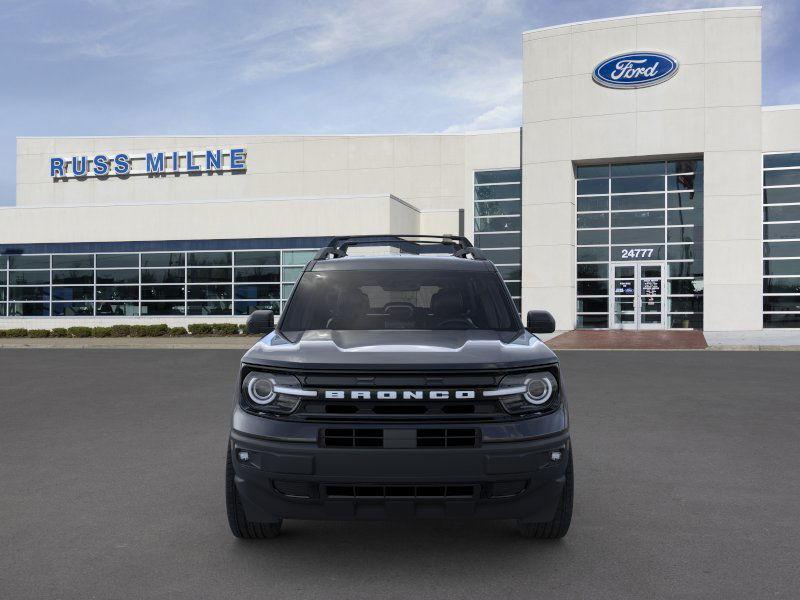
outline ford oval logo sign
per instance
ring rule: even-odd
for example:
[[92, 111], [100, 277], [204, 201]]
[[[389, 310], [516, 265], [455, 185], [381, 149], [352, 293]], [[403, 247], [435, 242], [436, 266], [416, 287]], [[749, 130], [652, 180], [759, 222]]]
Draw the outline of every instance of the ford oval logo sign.
[[675, 75], [678, 69], [678, 61], [666, 54], [651, 52], [635, 52], [618, 55], [608, 59], [601, 63], [594, 69], [593, 76], [594, 81], [603, 86], [613, 88], [638, 88], [650, 86], [663, 82]]

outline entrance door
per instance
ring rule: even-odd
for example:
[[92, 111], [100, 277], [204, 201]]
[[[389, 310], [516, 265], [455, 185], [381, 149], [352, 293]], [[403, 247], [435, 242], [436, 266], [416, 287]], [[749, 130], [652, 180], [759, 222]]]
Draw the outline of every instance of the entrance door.
[[666, 268], [665, 263], [638, 262], [628, 262], [624, 263], [612, 263], [612, 293], [610, 297], [612, 320], [611, 327], [623, 329], [663, 329], [667, 325], [664, 313], [665, 305], [663, 299], [664, 279]]

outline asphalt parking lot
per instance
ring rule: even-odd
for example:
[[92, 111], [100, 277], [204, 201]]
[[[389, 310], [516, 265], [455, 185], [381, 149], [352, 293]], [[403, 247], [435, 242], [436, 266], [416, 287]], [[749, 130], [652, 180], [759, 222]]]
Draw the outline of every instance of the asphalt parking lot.
[[576, 496], [572, 530], [562, 542], [534, 542], [518, 538], [512, 522], [331, 523], [288, 521], [279, 540], [247, 542], [234, 539], [228, 531], [223, 494], [224, 455], [233, 382], [240, 350], [1, 350], [0, 358], [0, 598], [192, 598], [435, 598], [726, 598], [798, 598], [800, 588], [800, 355], [793, 352], [561, 352], [570, 401], [575, 452]]

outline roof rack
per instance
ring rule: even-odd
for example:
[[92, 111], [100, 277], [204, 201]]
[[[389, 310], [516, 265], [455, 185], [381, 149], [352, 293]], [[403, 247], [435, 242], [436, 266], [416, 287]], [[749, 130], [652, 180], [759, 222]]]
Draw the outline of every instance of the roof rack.
[[485, 260], [485, 256], [473, 246], [469, 239], [463, 236], [449, 235], [389, 234], [387, 235], [366, 235], [333, 237], [325, 248], [318, 251], [314, 258], [316, 260], [325, 260], [329, 258], [340, 258], [346, 256], [348, 248], [352, 246], [388, 246], [398, 248], [402, 253], [417, 254], [431, 253], [436, 251], [435, 245], [452, 247], [452, 255], [461, 258], [471, 257], [477, 260]]

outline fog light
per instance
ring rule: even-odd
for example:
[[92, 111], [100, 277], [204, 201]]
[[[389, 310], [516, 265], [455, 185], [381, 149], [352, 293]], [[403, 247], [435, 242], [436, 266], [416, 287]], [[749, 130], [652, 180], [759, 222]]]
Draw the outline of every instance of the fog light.
[[249, 452], [245, 451], [238, 451], [237, 455], [240, 462], [247, 462], [251, 459], [250, 458]]
[[562, 456], [562, 452], [560, 451], [552, 451], [550, 455], [550, 459], [552, 462], [556, 462], [560, 461]]

